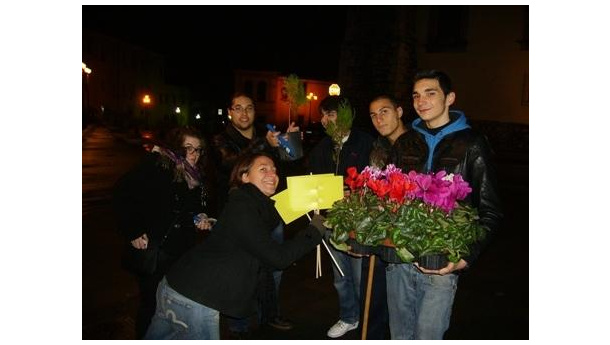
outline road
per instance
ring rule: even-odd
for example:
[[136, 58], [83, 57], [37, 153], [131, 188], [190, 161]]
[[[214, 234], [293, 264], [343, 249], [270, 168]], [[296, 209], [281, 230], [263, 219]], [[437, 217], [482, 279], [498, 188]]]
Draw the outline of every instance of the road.
[[[134, 279], [120, 268], [121, 239], [114, 226], [110, 199], [112, 184], [144, 155], [144, 149], [135, 142], [99, 126], [83, 131], [83, 246], [82, 250], [83, 270], [83, 339], [134, 339], [134, 320], [137, 303], [137, 289]], [[506, 215], [502, 230], [472, 268], [461, 276], [450, 327], [446, 335], [446, 339], [529, 339], [529, 266], [528, 167], [526, 158], [524, 163], [502, 163], [498, 165], [500, 185]], [[296, 325], [291, 331], [278, 331], [271, 329], [259, 329], [252, 334], [253, 339], [328, 339], [325, 332], [337, 320], [338, 312], [337, 296], [332, 284], [332, 272], [328, 256], [323, 254], [323, 276], [315, 280], [315, 252], [312, 252], [284, 271], [280, 296], [283, 313]], [[288, 225], [286, 232], [288, 238], [307, 222], [302, 218]], [[340, 339], [359, 339], [359, 334], [353, 330]], [[221, 319], [221, 335], [227, 335]]]

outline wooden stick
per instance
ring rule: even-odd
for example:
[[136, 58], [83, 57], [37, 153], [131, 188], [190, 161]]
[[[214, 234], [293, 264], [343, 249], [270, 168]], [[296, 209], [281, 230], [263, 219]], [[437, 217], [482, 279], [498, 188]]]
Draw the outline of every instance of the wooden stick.
[[363, 315], [364, 321], [363, 319], [362, 329], [361, 340], [366, 340], [367, 335], [368, 321], [368, 317], [370, 306], [370, 300], [372, 288], [374, 271], [375, 261], [375, 255], [370, 255], [368, 275], [366, 293], [365, 302], [365, 306]]
[[[344, 277], [345, 276], [337, 262], [329, 248], [324, 240], [322, 240], [322, 244], [323, 244], [336, 267], [342, 277]], [[307, 212], [306, 214], [307, 216], [310, 221], [311, 221], [311, 218]], [[318, 213], [319, 215], [319, 210], [315, 210], [314, 212], [318, 211], [317, 215]]]

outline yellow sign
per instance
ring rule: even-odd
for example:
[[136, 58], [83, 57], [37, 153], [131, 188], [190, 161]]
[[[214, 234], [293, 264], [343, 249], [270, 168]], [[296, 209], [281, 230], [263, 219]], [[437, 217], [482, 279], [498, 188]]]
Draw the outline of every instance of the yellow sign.
[[343, 177], [330, 174], [320, 174], [316, 175], [308, 175], [287, 177], [287, 182], [288, 190], [290, 195], [289, 199], [292, 210], [302, 210], [306, 212], [317, 209], [326, 209], [331, 208], [334, 202], [343, 198]]
[[287, 189], [283, 191], [272, 196], [271, 199], [275, 200], [275, 207], [282, 218], [286, 224], [287, 224], [304, 215], [307, 212], [296, 211], [290, 207], [289, 197], [289, 193]]
[[288, 188], [272, 197], [272, 199], [276, 201], [275, 206], [285, 223], [289, 223], [310, 211], [331, 208], [334, 202], [343, 198], [343, 177], [330, 174], [319, 174], [315, 175], [292, 176], [287, 178], [287, 182]]

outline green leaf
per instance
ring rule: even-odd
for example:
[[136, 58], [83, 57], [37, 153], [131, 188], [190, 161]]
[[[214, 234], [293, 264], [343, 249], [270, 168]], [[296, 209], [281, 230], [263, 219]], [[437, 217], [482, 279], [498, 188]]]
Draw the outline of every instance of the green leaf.
[[415, 258], [413, 254], [410, 252], [404, 247], [397, 247], [396, 250], [397, 255], [400, 257], [403, 262], [412, 262], [414, 259]]
[[333, 246], [334, 247], [338, 250], [346, 252], [350, 249], [352, 248], [344, 242], [338, 242], [340, 243], [335, 242], [331, 237], [329, 240], [329, 241]]

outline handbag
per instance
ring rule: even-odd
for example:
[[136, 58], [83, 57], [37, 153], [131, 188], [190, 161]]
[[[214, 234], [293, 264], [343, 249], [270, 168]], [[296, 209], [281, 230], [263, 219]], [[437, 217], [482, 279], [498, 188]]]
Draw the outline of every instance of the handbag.
[[174, 226], [175, 220], [173, 221], [168, 228], [160, 243], [156, 244], [156, 245], [150, 242], [146, 249], [138, 249], [134, 247], [129, 242], [122, 258], [122, 266], [129, 272], [139, 275], [153, 275], [157, 270], [160, 262], [169, 256], [161, 249], [169, 233]]

